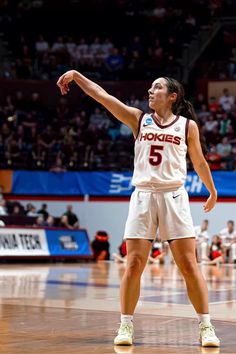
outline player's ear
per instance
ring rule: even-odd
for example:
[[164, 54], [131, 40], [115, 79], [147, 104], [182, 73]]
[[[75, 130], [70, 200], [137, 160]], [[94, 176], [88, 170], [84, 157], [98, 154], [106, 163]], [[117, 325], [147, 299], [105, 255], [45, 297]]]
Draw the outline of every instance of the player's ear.
[[173, 92], [175, 93], [171, 93], [169, 96], [172, 103], [174, 103], [176, 101], [177, 97], [177, 93]]

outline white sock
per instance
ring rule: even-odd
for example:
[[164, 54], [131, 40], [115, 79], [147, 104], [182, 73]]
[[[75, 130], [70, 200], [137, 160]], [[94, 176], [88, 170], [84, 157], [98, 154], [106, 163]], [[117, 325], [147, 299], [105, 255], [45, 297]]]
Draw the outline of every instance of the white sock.
[[132, 324], [133, 322], [133, 315], [125, 315], [121, 314], [121, 323]]
[[204, 324], [207, 325], [211, 325], [210, 316], [209, 314], [198, 314], [199, 320], [199, 322]]

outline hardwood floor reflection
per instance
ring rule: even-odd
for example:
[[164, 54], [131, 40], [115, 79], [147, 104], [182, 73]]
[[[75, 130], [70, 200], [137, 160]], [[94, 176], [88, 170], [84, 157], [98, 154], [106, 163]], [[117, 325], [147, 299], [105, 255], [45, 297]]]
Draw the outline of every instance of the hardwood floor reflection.
[[198, 324], [193, 310], [186, 296], [185, 287], [183, 280], [175, 266], [171, 264], [147, 266], [142, 279], [142, 290], [135, 317], [135, 345], [131, 347], [113, 347], [113, 341], [119, 320], [119, 283], [126, 266], [108, 263], [92, 263], [59, 265], [1, 265], [0, 274], [1, 291], [0, 296], [0, 351], [5, 354], [41, 354], [100, 353], [164, 353], [168, 354], [217, 353], [225, 354], [236, 353], [236, 268], [223, 266], [219, 268], [212, 266], [202, 266], [203, 273], [207, 280], [209, 291], [210, 304], [213, 321], [222, 342], [222, 348], [200, 348], [198, 341]]

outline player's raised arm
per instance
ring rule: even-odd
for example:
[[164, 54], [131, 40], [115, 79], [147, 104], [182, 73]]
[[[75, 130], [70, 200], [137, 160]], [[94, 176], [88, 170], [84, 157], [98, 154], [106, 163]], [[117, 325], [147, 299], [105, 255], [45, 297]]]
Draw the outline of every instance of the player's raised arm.
[[74, 80], [78, 86], [88, 95], [104, 106], [108, 110], [119, 120], [129, 126], [132, 130], [134, 135], [136, 136], [138, 129], [139, 118], [142, 113], [142, 111], [136, 108], [127, 106], [115, 97], [109, 94], [100, 86], [80, 73], [74, 70], [70, 70], [64, 74], [60, 77], [57, 83], [61, 91], [61, 94], [64, 95], [68, 93], [69, 89], [69, 83]]

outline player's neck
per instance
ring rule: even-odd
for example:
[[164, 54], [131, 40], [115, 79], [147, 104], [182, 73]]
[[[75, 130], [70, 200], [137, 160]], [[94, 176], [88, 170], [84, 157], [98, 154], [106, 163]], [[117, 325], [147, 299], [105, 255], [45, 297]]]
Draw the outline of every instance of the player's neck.
[[155, 111], [154, 114], [155, 118], [161, 123], [159, 124], [163, 124], [163, 125], [171, 123], [175, 118], [175, 116], [172, 111], [168, 110], [166, 111]]

